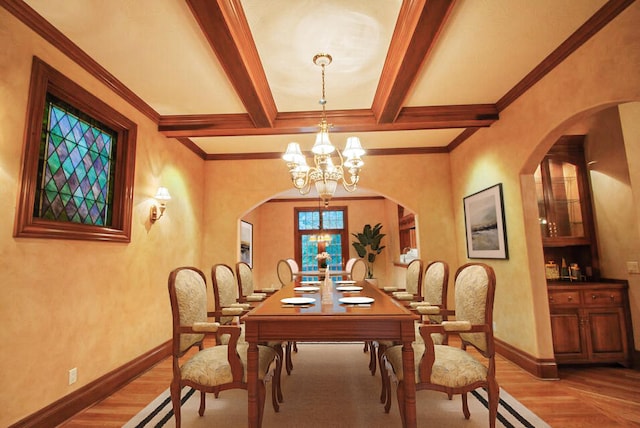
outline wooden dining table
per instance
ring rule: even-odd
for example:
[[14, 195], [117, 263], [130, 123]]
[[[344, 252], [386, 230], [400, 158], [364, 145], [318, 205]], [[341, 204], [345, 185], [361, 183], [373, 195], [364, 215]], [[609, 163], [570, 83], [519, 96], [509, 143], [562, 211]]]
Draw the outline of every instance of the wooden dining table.
[[[245, 324], [245, 338], [249, 345], [247, 357], [248, 409], [249, 427], [260, 427], [262, 422], [260, 416], [258, 398], [258, 343], [268, 341], [325, 342], [390, 340], [402, 343], [403, 369], [406, 373], [413, 373], [415, 368], [412, 343], [415, 338], [414, 322], [418, 319], [416, 315], [372, 284], [365, 281], [346, 283], [339, 281], [333, 281], [325, 286], [324, 281], [313, 284], [296, 279], [265, 300], [242, 318]], [[416, 427], [415, 380], [413, 376], [406, 376], [404, 380], [406, 427]], [[370, 304], [345, 304], [340, 301], [344, 297], [359, 300], [374, 299]], [[282, 299], [300, 298], [313, 299], [311, 303], [301, 304], [282, 303]], [[341, 291], [342, 287], [361, 287], [361, 290]]]
[[293, 273], [294, 278], [303, 277], [317, 277], [320, 279], [324, 279], [328, 273], [332, 277], [342, 277], [346, 278], [351, 272], [344, 270], [329, 270], [323, 271], [315, 270], [313, 271], [300, 271]]

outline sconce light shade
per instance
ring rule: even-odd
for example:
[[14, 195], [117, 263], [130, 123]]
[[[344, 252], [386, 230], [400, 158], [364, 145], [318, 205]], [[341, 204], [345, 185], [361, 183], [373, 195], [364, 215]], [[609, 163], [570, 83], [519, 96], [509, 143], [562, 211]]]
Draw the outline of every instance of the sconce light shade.
[[153, 197], [157, 200], [162, 201], [166, 201], [171, 199], [170, 193], [166, 187], [159, 187], [155, 196]]
[[158, 220], [162, 217], [166, 208], [166, 202], [171, 199], [170, 193], [166, 187], [159, 187], [154, 197], [160, 204], [159, 207], [154, 204], [151, 208], [150, 218], [151, 224]]

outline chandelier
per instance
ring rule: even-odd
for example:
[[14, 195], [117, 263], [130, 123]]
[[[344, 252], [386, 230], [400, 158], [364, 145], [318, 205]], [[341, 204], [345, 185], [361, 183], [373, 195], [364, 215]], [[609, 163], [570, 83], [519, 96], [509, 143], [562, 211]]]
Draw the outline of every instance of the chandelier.
[[[329, 131], [331, 127], [326, 118], [325, 77], [325, 67], [333, 61], [330, 54], [320, 53], [313, 57], [314, 64], [322, 68], [322, 96], [318, 103], [322, 106], [322, 114], [315, 143], [312, 148], [314, 165], [310, 167], [301, 151], [300, 146], [297, 142], [289, 143], [283, 158], [286, 162], [294, 187], [299, 190], [301, 194], [308, 194], [313, 183], [319, 196], [326, 206], [335, 193], [338, 182], [341, 182], [345, 190], [349, 192], [355, 191], [358, 183], [360, 170], [364, 163], [360, 157], [365, 153], [358, 137], [349, 137], [342, 153], [330, 142]], [[349, 179], [345, 175], [345, 171], [349, 174]]]

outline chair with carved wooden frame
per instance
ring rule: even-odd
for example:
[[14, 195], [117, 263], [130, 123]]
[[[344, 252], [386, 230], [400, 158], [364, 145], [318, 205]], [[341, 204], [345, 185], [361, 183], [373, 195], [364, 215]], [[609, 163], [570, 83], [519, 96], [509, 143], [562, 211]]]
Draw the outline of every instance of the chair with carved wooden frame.
[[240, 290], [233, 271], [230, 266], [223, 264], [217, 264], [212, 267], [211, 275], [213, 284], [214, 306], [214, 316], [217, 321], [226, 324], [230, 323], [234, 317], [238, 317], [243, 315], [251, 309], [251, 303], [240, 303]]
[[423, 261], [420, 259], [413, 259], [408, 265], [406, 269], [405, 289], [399, 289], [394, 286], [388, 287], [384, 287], [384, 291], [391, 294], [395, 299], [405, 301], [418, 301], [422, 300], [422, 287], [423, 265]]
[[[282, 259], [277, 262], [277, 273], [281, 286], [287, 285], [295, 280], [294, 271], [297, 273], [297, 264], [294, 259], [288, 258], [290, 259]], [[285, 352], [285, 366], [286, 370], [289, 375], [293, 369], [293, 365], [291, 356], [293, 351], [297, 352], [298, 351], [296, 342], [291, 341], [286, 343]]]
[[[422, 289], [422, 294], [423, 300], [408, 302], [410, 309], [421, 316], [420, 322], [415, 323], [415, 343], [424, 343], [419, 330], [421, 323], [440, 324], [443, 320], [447, 320], [447, 299], [449, 275], [449, 268], [447, 263], [443, 261], [437, 260], [428, 263], [423, 276]], [[391, 404], [391, 396], [387, 393], [390, 389], [389, 382], [389, 378], [385, 370], [381, 370], [382, 389], [380, 399], [382, 403], [385, 403], [385, 411], [389, 412]], [[378, 346], [380, 351], [379, 360], [380, 366], [383, 367], [382, 356], [387, 347], [397, 345], [400, 343], [379, 342]], [[447, 344], [447, 339], [446, 335], [435, 333], [431, 335], [435, 344]]]
[[367, 272], [367, 266], [365, 261], [359, 257], [355, 259], [350, 259], [350, 261], [353, 260], [353, 262], [349, 264], [348, 262], [349, 267], [344, 269], [348, 272], [349, 279], [357, 281], [361, 281], [365, 280]]
[[[181, 427], [181, 389], [187, 385], [201, 392], [199, 411], [200, 417], [204, 414], [206, 393], [214, 393], [216, 398], [221, 391], [232, 389], [247, 389], [246, 376], [247, 345], [238, 344], [241, 327], [232, 325], [224, 326], [217, 322], [210, 322], [209, 317], [213, 315], [207, 311], [207, 287], [204, 273], [195, 267], [179, 267], [169, 274], [168, 287], [172, 313], [173, 332], [172, 341], [172, 364], [173, 376], [170, 387], [170, 395], [177, 428]], [[275, 350], [259, 345], [258, 394], [259, 419], [262, 420], [265, 398], [265, 382], [271, 365], [276, 358]], [[204, 347], [205, 336], [215, 336], [215, 346]], [[223, 345], [220, 341], [221, 334], [229, 336], [229, 342]], [[185, 361], [185, 356], [195, 346], [199, 351], [191, 354]]]
[[246, 303], [259, 302], [265, 299], [268, 295], [272, 294], [275, 290], [271, 289], [264, 289], [259, 292], [254, 289], [254, 281], [252, 268], [245, 262], [238, 262], [236, 265], [236, 275], [238, 287], [239, 303]]
[[277, 272], [278, 278], [282, 286], [291, 283], [294, 279], [293, 271], [290, 263], [285, 259], [280, 259], [277, 264]]
[[[405, 302], [422, 300], [422, 289], [423, 263], [421, 259], [413, 259], [408, 265], [406, 269], [405, 285], [405, 289], [400, 289], [396, 286], [388, 286], [382, 287], [384, 291], [395, 299]], [[370, 368], [372, 375], [375, 375], [376, 367], [376, 361], [380, 362], [384, 349], [395, 344], [393, 341], [375, 341], [370, 344], [377, 349], [376, 354], [370, 360]], [[384, 384], [383, 391], [384, 393]]]
[[[251, 303], [240, 303], [240, 297], [241, 289], [238, 284], [231, 267], [225, 264], [217, 264], [212, 267], [211, 275], [213, 284], [214, 306], [214, 311], [211, 313], [215, 320], [223, 324], [228, 324], [234, 322], [238, 323], [237, 319], [251, 310]], [[280, 382], [282, 363], [284, 359], [282, 343], [278, 342], [270, 342], [263, 345], [273, 348], [277, 355], [275, 373], [273, 378], [272, 399], [272, 404], [275, 411], [279, 412], [279, 405], [283, 400]], [[245, 343], [244, 334], [244, 325], [241, 325], [240, 343]], [[224, 344], [228, 338], [223, 335], [221, 338]]]
[[[363, 258], [350, 258], [345, 265], [345, 270], [347, 273], [348, 280], [361, 281], [366, 280], [367, 269], [367, 265]], [[364, 345], [363, 352], [370, 352], [370, 359], [369, 368], [373, 374], [375, 374], [376, 368], [376, 355], [375, 348], [372, 341], [365, 341]]]
[[[468, 263], [458, 269], [455, 276], [455, 321], [444, 321], [440, 324], [421, 324], [420, 329], [424, 344], [413, 343], [415, 363], [416, 390], [428, 389], [444, 392], [450, 396], [454, 394], [461, 394], [464, 419], [469, 419], [470, 415], [467, 399], [467, 393], [481, 387], [485, 388], [488, 394], [489, 426], [495, 428], [499, 395], [499, 388], [495, 375], [495, 349], [493, 333], [493, 309], [496, 279], [492, 267], [482, 263]], [[404, 406], [404, 394], [402, 362], [402, 346], [395, 346], [386, 350], [383, 357], [388, 373], [398, 382], [397, 393], [399, 407], [403, 424], [405, 423]], [[447, 345], [435, 345], [432, 336], [435, 332], [444, 335], [458, 334], [462, 343], [460, 348]], [[475, 348], [484, 359], [477, 358], [466, 351], [469, 346]]]

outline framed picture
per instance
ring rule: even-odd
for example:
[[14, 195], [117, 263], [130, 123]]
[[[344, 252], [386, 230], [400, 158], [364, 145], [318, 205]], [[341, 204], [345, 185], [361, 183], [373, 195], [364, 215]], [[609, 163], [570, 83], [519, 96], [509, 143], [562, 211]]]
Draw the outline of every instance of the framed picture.
[[240, 241], [240, 260], [246, 263], [252, 268], [253, 256], [253, 243], [252, 245], [253, 237], [253, 228], [252, 224], [241, 220]]
[[463, 198], [466, 230], [467, 252], [469, 258], [502, 259], [508, 259], [508, 254], [502, 188], [501, 183]]

